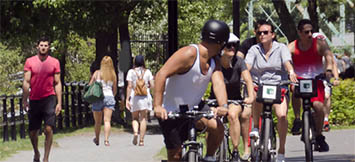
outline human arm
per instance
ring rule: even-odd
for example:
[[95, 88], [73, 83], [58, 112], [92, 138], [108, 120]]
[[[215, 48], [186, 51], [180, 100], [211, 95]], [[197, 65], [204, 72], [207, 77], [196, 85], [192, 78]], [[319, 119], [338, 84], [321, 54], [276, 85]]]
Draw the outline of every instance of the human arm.
[[113, 82], [112, 88], [113, 92], [113, 95], [116, 96], [118, 87], [117, 86], [117, 80], [116, 78]]
[[153, 103], [155, 115], [159, 118], [165, 120], [167, 119], [167, 114], [166, 109], [162, 107], [163, 99], [163, 94], [165, 90], [165, 87], [167, 78], [176, 74], [181, 74], [188, 71], [192, 66], [197, 56], [196, 54], [196, 50], [195, 48], [190, 46], [191, 47], [185, 47], [180, 49], [171, 56], [157, 73], [155, 77], [154, 95], [154, 99]]
[[55, 111], [56, 115], [60, 115], [59, 114], [62, 108], [62, 86], [60, 78], [60, 73], [55, 73], [54, 76], [54, 83], [55, 91], [57, 99], [57, 103]]
[[126, 94], [126, 106], [129, 111], [131, 109], [130, 100], [131, 93], [133, 86], [133, 82], [129, 80], [127, 80], [128, 85], [127, 83]]
[[283, 62], [283, 64], [289, 75], [289, 79], [294, 83], [298, 82], [297, 77], [297, 76], [294, 71], [293, 65], [291, 64], [292, 60], [290, 49], [290, 47], [288, 47], [285, 45], [283, 45], [281, 51], [281, 55]]
[[332, 72], [335, 79], [333, 82], [334, 87], [335, 86], [339, 85], [340, 81], [339, 80], [339, 74], [337, 65], [335, 57], [333, 57], [332, 61], [333, 65]]
[[317, 49], [319, 54], [325, 58], [326, 64], [325, 72], [327, 79], [330, 79], [333, 71], [333, 54], [330, 49], [326, 41], [322, 40], [317, 40]]
[[223, 73], [219, 70], [218, 69], [214, 71], [211, 78], [213, 90], [214, 93], [219, 106], [215, 112], [216, 115], [220, 116], [227, 115], [225, 114], [229, 111], [226, 108], [228, 98], [227, 97], [226, 87], [224, 81]]
[[247, 104], [251, 104], [253, 103], [255, 99], [254, 92], [254, 88], [250, 72], [246, 69], [243, 71], [242, 71], [241, 75], [243, 79], [245, 82], [247, 90], [248, 96], [248, 97], [244, 99], [244, 103]]
[[29, 96], [30, 81], [31, 77], [31, 71], [24, 71], [23, 89], [23, 95], [22, 99], [23, 109], [24, 107], [25, 111], [28, 111], [29, 110], [29, 106], [27, 101]]

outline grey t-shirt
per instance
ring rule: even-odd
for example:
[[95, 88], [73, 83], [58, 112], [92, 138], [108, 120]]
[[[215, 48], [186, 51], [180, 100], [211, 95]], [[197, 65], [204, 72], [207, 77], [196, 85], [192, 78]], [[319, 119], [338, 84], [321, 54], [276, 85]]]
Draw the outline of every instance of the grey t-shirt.
[[259, 78], [262, 83], [269, 84], [278, 84], [282, 80], [288, 80], [288, 74], [284, 67], [284, 63], [288, 61], [292, 62], [291, 54], [289, 50], [285, 44], [273, 41], [272, 46], [271, 53], [267, 61], [265, 55], [266, 54], [263, 48], [261, 43], [252, 46], [248, 52], [246, 56], [245, 62], [251, 66], [251, 74], [254, 81], [259, 82]]

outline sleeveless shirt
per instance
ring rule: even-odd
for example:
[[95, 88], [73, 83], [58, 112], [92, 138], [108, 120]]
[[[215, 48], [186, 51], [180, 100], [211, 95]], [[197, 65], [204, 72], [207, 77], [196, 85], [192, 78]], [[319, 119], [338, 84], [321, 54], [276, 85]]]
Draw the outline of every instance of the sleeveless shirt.
[[212, 74], [215, 68], [215, 61], [211, 57], [211, 64], [206, 75], [202, 74], [201, 71], [200, 64], [199, 49], [197, 44], [191, 45], [197, 49], [197, 53], [195, 61], [193, 65], [189, 71], [183, 74], [179, 74], [171, 76], [167, 79], [166, 84], [163, 101], [163, 107], [168, 111], [179, 111], [179, 105], [188, 105], [189, 109], [191, 109], [195, 106], [198, 105], [206, 90], [209, 82], [211, 79]]
[[297, 39], [295, 42], [295, 50], [293, 55], [292, 58], [294, 65], [294, 69], [297, 76], [305, 78], [313, 78], [322, 73], [323, 71], [322, 56], [318, 54], [317, 47], [317, 38], [312, 38], [312, 43], [311, 47], [307, 50], [306, 51], [302, 51], [299, 47], [299, 42]]

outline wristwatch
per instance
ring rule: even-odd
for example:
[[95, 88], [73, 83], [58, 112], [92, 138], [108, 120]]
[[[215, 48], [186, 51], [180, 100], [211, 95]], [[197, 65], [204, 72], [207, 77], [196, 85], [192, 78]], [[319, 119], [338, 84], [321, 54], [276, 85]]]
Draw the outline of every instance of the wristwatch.
[[223, 104], [222, 107], [228, 108], [228, 104]]

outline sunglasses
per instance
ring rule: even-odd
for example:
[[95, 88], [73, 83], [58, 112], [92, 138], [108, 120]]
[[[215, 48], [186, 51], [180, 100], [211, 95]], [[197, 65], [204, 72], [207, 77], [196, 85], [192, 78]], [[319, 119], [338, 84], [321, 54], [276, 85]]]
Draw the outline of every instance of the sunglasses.
[[305, 34], [313, 33], [315, 31], [311, 30], [307, 30], [303, 31]]
[[[261, 31], [257, 32], [257, 35], [263, 35], [261, 34], [268, 35], [269, 33], [269, 31]], [[270, 33], [272, 33], [271, 31]]]
[[231, 49], [232, 47], [236, 48], [237, 47], [237, 43], [228, 43], [224, 46], [228, 49]]

